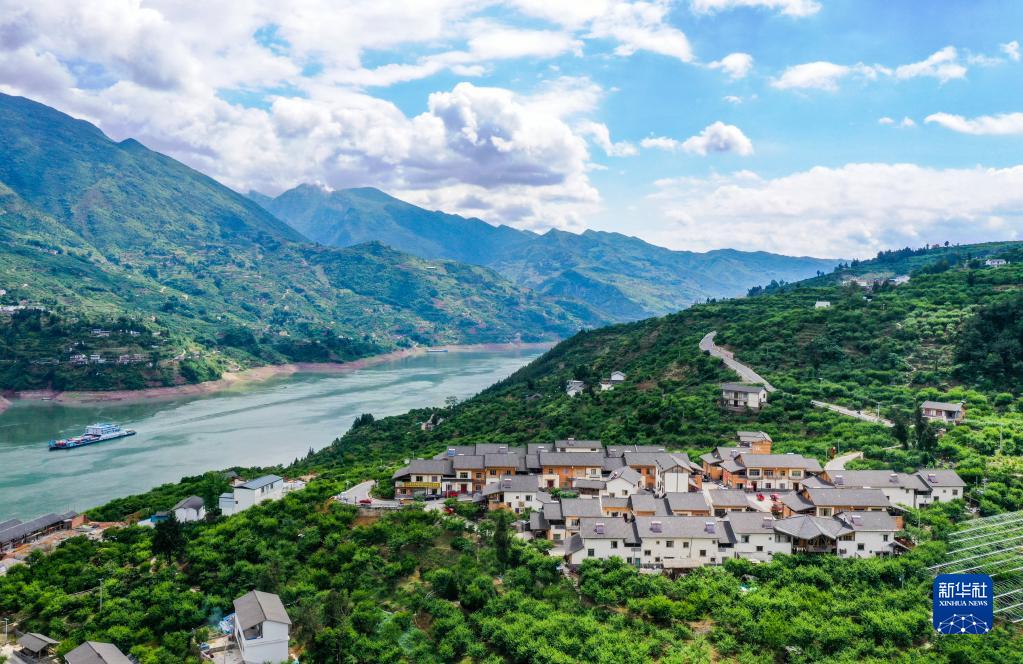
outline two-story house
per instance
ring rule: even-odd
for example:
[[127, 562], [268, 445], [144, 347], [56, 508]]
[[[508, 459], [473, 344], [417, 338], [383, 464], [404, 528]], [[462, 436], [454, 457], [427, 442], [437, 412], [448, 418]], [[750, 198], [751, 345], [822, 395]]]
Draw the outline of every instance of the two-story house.
[[922, 416], [927, 420], [939, 422], [945, 424], [958, 424], [962, 422], [966, 415], [965, 401], [956, 403], [931, 401], [923, 401], [920, 407]]
[[418, 496], [441, 494], [444, 477], [453, 477], [453, 460], [449, 458], [441, 459], [413, 459], [410, 464], [396, 471], [392, 476], [394, 484], [396, 498], [403, 501], [411, 500]]
[[602, 452], [539, 452], [538, 459], [542, 479], [546, 488], [567, 488], [571, 486], [571, 478], [584, 477], [598, 479], [602, 478], [604, 456]]
[[703, 517], [669, 516], [665, 517], [654, 517], [636, 516], [635, 521], [636, 533], [640, 543], [638, 564], [644, 568], [687, 569], [720, 562], [719, 544], [723, 529], [716, 520]]
[[285, 662], [290, 660], [288, 649], [289, 633], [291, 621], [283, 604], [277, 595], [254, 590], [234, 600], [235, 622], [233, 635], [245, 664], [263, 664], [267, 662]]
[[782, 495], [781, 500], [785, 516], [804, 514], [826, 517], [830, 517], [841, 512], [874, 511], [886, 512], [892, 506], [885, 493], [879, 489], [808, 487], [797, 493]]
[[275, 475], [265, 475], [233, 487], [233, 492], [221, 494], [218, 501], [220, 510], [224, 516], [232, 515], [269, 500], [278, 500], [283, 497], [284, 487], [284, 479]]
[[929, 504], [937, 502], [946, 502], [963, 498], [965, 494], [965, 482], [955, 471], [947, 469], [920, 469], [915, 474], [927, 487], [929, 491], [926, 495], [920, 497], [921, 505]]
[[820, 487], [845, 488], [872, 488], [881, 490], [892, 504], [915, 508], [922, 506], [921, 499], [929, 495], [930, 490], [924, 481], [915, 474], [899, 473], [888, 470], [827, 470], [819, 477], [823, 481]]
[[722, 558], [743, 558], [768, 563], [776, 554], [792, 554], [791, 538], [775, 532], [774, 527], [776, 520], [773, 516], [760, 512], [730, 512], [721, 520], [724, 530], [721, 541]]
[[767, 389], [761, 385], [752, 385], [737, 383], [725, 383], [720, 386], [721, 394], [721, 406], [727, 410], [741, 412], [748, 410], [756, 412], [762, 409], [767, 404]]
[[799, 489], [800, 484], [806, 477], [820, 473], [823, 469], [817, 460], [797, 454], [759, 454], [743, 452], [721, 463], [723, 471], [722, 482], [730, 488], [756, 490], [778, 490]]

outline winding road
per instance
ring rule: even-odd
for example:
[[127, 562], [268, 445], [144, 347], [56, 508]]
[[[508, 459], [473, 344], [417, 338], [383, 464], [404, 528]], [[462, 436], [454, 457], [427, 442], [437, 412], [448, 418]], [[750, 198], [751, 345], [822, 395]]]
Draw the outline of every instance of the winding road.
[[864, 453], [857, 451], [838, 456], [826, 462], [824, 469], [828, 471], [837, 470], [844, 470], [847, 463], [852, 460], [862, 458]]
[[811, 404], [816, 407], [830, 410], [837, 413], [864, 421], [879, 424], [890, 428], [894, 426], [893, 422], [889, 420], [867, 412], [854, 410], [834, 404], [829, 403], [816, 400], [811, 400]]
[[737, 373], [744, 382], [763, 385], [768, 392], [773, 392], [777, 389], [750, 367], [736, 360], [733, 353], [716, 345], [714, 341], [717, 331], [711, 331], [703, 337], [699, 343], [700, 350], [708, 353], [712, 356], [721, 359], [725, 365]]

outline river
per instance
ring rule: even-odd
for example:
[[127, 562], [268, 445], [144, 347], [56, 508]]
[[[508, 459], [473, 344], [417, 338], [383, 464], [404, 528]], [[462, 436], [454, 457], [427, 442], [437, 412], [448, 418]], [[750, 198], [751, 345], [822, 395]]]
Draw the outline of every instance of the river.
[[[514, 350], [435, 353], [406, 357], [341, 374], [296, 374], [238, 386], [211, 395], [131, 404], [98, 403], [72, 406], [50, 402], [16, 401], [0, 418], [0, 521], [14, 517], [25, 519], [51, 511], [84, 510], [117, 497], [145, 491], [155, 486], [209, 470], [235, 466], [264, 466], [290, 462], [312, 449], [323, 448], [348, 429], [356, 415], [368, 412], [377, 417], [403, 413], [411, 409], [442, 404], [448, 395], [463, 399], [506, 377], [542, 353], [542, 348], [527, 347]], [[99, 421], [110, 421], [138, 431], [136, 436], [72, 450], [49, 452], [45, 441], [80, 434], [86, 425]]]

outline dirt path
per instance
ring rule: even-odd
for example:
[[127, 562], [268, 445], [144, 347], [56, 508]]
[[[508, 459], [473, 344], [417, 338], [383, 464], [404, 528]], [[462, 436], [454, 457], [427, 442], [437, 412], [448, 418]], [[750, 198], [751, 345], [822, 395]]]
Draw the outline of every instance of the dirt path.
[[811, 403], [815, 407], [827, 409], [837, 413], [864, 421], [879, 424], [890, 428], [894, 426], [893, 422], [889, 420], [867, 412], [854, 410], [834, 404], [816, 400], [812, 400]]

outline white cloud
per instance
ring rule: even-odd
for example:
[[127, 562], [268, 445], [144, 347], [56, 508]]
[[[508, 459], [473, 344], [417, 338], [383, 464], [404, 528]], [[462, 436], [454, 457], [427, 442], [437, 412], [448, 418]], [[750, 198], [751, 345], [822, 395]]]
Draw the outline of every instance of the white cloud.
[[905, 116], [901, 121], [897, 122], [891, 117], [886, 116], [879, 118], [878, 123], [887, 126], [896, 126], [899, 128], [911, 128], [916, 126], [916, 122], [911, 118]]
[[753, 69], [753, 57], [746, 53], [737, 52], [732, 53], [717, 61], [711, 62], [708, 66], [713, 69], [721, 69], [733, 80], [744, 78]]
[[585, 121], [580, 123], [576, 127], [576, 131], [581, 134], [587, 136], [609, 156], [621, 157], [630, 156], [634, 156], [638, 154], [638, 150], [632, 143], [626, 142], [613, 142], [610, 137], [610, 133], [608, 128], [605, 124], [592, 121]]
[[852, 76], [859, 76], [872, 81], [880, 74], [889, 73], [885, 68], [878, 66], [871, 66], [860, 63], [850, 66], [842, 65], [825, 61], [817, 61], [788, 67], [779, 78], [772, 81], [772, 85], [779, 89], [817, 89], [829, 91], [836, 91], [840, 80]]
[[590, 36], [596, 38], [609, 38], [617, 41], [618, 45], [615, 51], [618, 55], [627, 56], [642, 50], [676, 58], [684, 62], [691, 62], [694, 56], [686, 34], [664, 22], [669, 7], [666, 1], [653, 2], [619, 2], [611, 4], [608, 11], [594, 19], [590, 25]]
[[821, 4], [816, 0], [691, 0], [691, 6], [694, 12], [701, 13], [707, 13], [726, 10], [741, 7], [763, 8], [778, 11], [783, 14], [795, 17], [803, 17], [815, 14], [821, 9]]
[[911, 164], [855, 163], [836, 168], [818, 167], [774, 179], [762, 178], [748, 171], [705, 178], [675, 178], [657, 182], [657, 192], [649, 200], [672, 225], [650, 239], [666, 246], [706, 249], [724, 247], [774, 251], [794, 255], [866, 257], [881, 249], [939, 241], [972, 242], [1023, 237], [1023, 166], [1004, 168], [933, 169]]
[[1014, 40], [1000, 45], [1000, 50], [1005, 54], [1014, 62], [1019, 62], [1021, 59], [1020, 45], [1018, 41]]
[[952, 46], [948, 46], [931, 55], [923, 61], [899, 66], [895, 70], [895, 76], [900, 79], [906, 79], [924, 76], [936, 78], [943, 83], [953, 79], [964, 78], [968, 69], [960, 63], [957, 49]]
[[749, 138], [736, 126], [717, 121], [703, 129], [699, 134], [682, 141], [664, 137], [654, 137], [646, 138], [641, 141], [641, 146], [645, 148], [675, 151], [682, 151], [703, 156], [713, 153], [732, 153], [742, 156], [748, 156], [753, 154], [753, 145]]
[[732, 104], [740, 104], [743, 102], [743, 98], [739, 96], [731, 95], [727, 95], [722, 98], [722, 100]]
[[975, 135], [1023, 135], [1023, 113], [1018, 112], [984, 116], [968, 119], [961, 115], [955, 115], [941, 112], [930, 115], [925, 119], [925, 123], [934, 123], [956, 132]]

